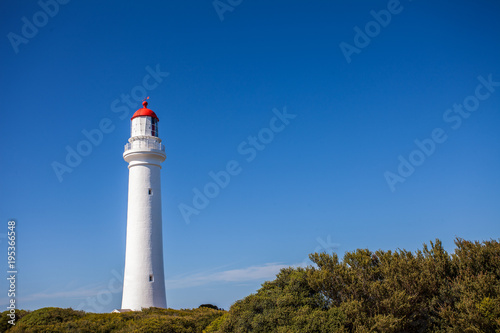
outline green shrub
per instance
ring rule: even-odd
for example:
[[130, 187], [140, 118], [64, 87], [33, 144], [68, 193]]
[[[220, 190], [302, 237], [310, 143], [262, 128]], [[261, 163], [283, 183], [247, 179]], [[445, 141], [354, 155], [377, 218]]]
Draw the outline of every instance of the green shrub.
[[136, 311], [124, 313], [111, 313], [105, 314], [87, 313], [70, 309], [52, 308], [44, 308], [28, 313], [23, 312], [15, 327], [6, 322], [8, 326], [1, 322], [2, 332], [24, 332], [28, 333], [61, 332], [90, 333], [98, 332], [102, 333], [115, 332], [151, 332], [200, 333], [207, 326], [217, 318], [223, 315], [225, 311], [203, 308], [188, 310], [180, 310], [153, 308], [143, 309], [143, 311]]
[[500, 332], [500, 243], [494, 240], [479, 243], [455, 239], [456, 251], [450, 256], [443, 248], [439, 239], [413, 253], [405, 250], [373, 252], [364, 248], [346, 253], [341, 261], [336, 254], [316, 253], [309, 256], [315, 266], [282, 269], [273, 282], [265, 282], [257, 292], [234, 304], [225, 316], [211, 326], [211, 332], [431, 332]]

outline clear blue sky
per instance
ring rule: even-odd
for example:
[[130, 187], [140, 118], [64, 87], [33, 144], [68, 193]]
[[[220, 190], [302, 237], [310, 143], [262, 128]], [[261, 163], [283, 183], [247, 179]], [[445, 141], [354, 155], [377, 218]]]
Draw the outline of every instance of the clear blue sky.
[[[140, 104], [132, 97], [129, 105], [121, 98], [132, 94], [138, 100], [145, 91], [150, 98], [149, 107], [159, 115], [160, 136], [166, 146], [167, 157], [162, 170], [164, 253], [168, 306], [175, 308], [190, 308], [210, 302], [224, 308], [258, 289], [263, 281], [272, 279], [281, 266], [307, 264], [307, 255], [315, 250], [342, 253], [359, 248], [416, 250], [424, 243], [439, 237], [450, 251], [456, 236], [476, 241], [500, 237], [500, 8], [498, 1], [373, 1], [231, 1], [235, 6], [215, 8], [211, 1], [76, 1], [46, 7], [50, 17], [37, 2], [1, 1], [1, 46], [2, 162], [0, 166], [0, 215], [1, 267], [6, 267], [6, 244], [7, 220], [17, 220], [18, 304], [23, 309], [57, 306], [104, 312], [121, 307], [120, 277], [124, 267], [128, 172], [122, 153], [130, 132], [130, 117]], [[202, 190], [212, 180], [208, 173], [222, 170], [234, 159], [242, 170], [187, 223], [178, 208], [182, 204], [193, 206], [194, 189]], [[86, 145], [84, 131], [97, 130], [103, 121], [113, 130], [94, 137], [96, 144]], [[66, 164], [67, 148], [90, 152], [71, 167]], [[58, 177], [53, 167], [58, 163], [72, 169]], [[285, 124], [272, 119], [285, 110], [290, 115]], [[6, 305], [6, 280], [2, 280], [0, 303]], [[280, 132], [270, 132], [270, 122]], [[415, 140], [427, 145], [420, 149]], [[149, 72], [158, 71], [156, 79]]]

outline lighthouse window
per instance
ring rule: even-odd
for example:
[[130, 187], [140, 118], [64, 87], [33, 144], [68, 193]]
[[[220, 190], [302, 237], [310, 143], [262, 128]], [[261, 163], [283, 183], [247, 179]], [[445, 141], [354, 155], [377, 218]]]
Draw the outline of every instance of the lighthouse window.
[[154, 278], [152, 274], [150, 274], [149, 277], [149, 282], [154, 282]]
[[157, 138], [158, 134], [158, 125], [157, 127], [158, 120], [155, 118], [153, 118], [152, 121], [152, 136], [156, 136]]
[[151, 195], [152, 195], [152, 190], [150, 187], [148, 190], [148, 194]]

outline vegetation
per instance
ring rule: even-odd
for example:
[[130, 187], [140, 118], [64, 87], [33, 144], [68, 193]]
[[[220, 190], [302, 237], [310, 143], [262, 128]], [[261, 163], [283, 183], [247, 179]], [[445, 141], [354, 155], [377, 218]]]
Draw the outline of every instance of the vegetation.
[[216, 310], [223, 310], [222, 308], [218, 308], [218, 307], [212, 304], [202, 304], [198, 307], [201, 308], [205, 307], [206, 308], [210, 308]]
[[216, 319], [217, 326], [209, 332], [500, 332], [500, 245], [497, 241], [473, 242], [457, 239], [455, 252], [450, 256], [443, 248], [439, 240], [414, 253], [405, 250], [372, 252], [364, 249], [346, 253], [340, 262], [336, 254], [316, 253], [309, 256], [316, 266], [305, 268], [288, 268], [282, 270], [274, 281], [264, 283], [259, 291], [234, 304], [226, 316]]
[[66, 332], [90, 333], [97, 332], [164, 332], [195, 333], [200, 332], [217, 318], [223, 315], [225, 311], [216, 310], [205, 307], [191, 310], [180, 310], [151, 308], [133, 312], [104, 314], [88, 313], [71, 309], [65, 309], [50, 307], [41, 309], [31, 312], [21, 311], [15, 326], [8, 324], [7, 312], [2, 313], [0, 321], [0, 332], [22, 332], [31, 333]]
[[314, 265], [306, 268], [283, 268], [274, 281], [264, 283], [257, 293], [235, 303], [227, 313], [210, 304], [202, 304], [199, 308], [191, 310], [179, 310], [150, 308], [142, 311], [117, 314], [94, 314], [70, 309], [44, 308], [32, 312], [18, 311], [16, 324], [13, 328], [7, 322], [7, 312], [3, 313], [0, 322], [0, 331], [15, 332], [236, 332], [464, 332], [500, 332], [500, 243], [494, 240], [479, 243], [456, 239], [456, 250], [450, 255], [444, 250], [439, 240], [414, 253], [405, 250], [372, 252], [363, 248], [346, 253], [341, 261], [336, 254], [317, 253], [309, 255]]

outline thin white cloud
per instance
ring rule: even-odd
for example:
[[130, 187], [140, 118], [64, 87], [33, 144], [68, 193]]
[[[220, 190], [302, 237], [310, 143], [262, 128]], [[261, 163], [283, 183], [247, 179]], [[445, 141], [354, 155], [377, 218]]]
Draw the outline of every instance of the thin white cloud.
[[[279, 263], [267, 263], [262, 265], [236, 269], [232, 269], [217, 271], [221, 267], [193, 274], [179, 276], [166, 280], [166, 285], [168, 289], [179, 289], [199, 286], [217, 283], [237, 283], [241, 285], [257, 281], [274, 280], [276, 276], [282, 268], [304, 266], [303, 264], [286, 265]], [[56, 291], [48, 290], [19, 297], [19, 301], [25, 302], [29, 302], [48, 299], [69, 298], [81, 299], [94, 296], [101, 291], [106, 289], [104, 284], [93, 284], [70, 290], [68, 286], [64, 291], [58, 290]]]
[[240, 283], [259, 280], [273, 280], [282, 268], [285, 268], [291, 266], [278, 263], [269, 263], [259, 266], [253, 266], [245, 268], [228, 270], [216, 272], [204, 272], [166, 280], [167, 288], [170, 289], [178, 289], [204, 285], [206, 284], [226, 282], [233, 283], [235, 282]]
[[18, 301], [22, 302], [35, 301], [47, 299], [72, 298], [79, 299], [94, 296], [102, 289], [102, 285], [91, 285], [83, 287], [74, 290], [56, 291], [52, 291], [46, 290], [42, 292], [35, 293], [24, 296], [19, 297]]

